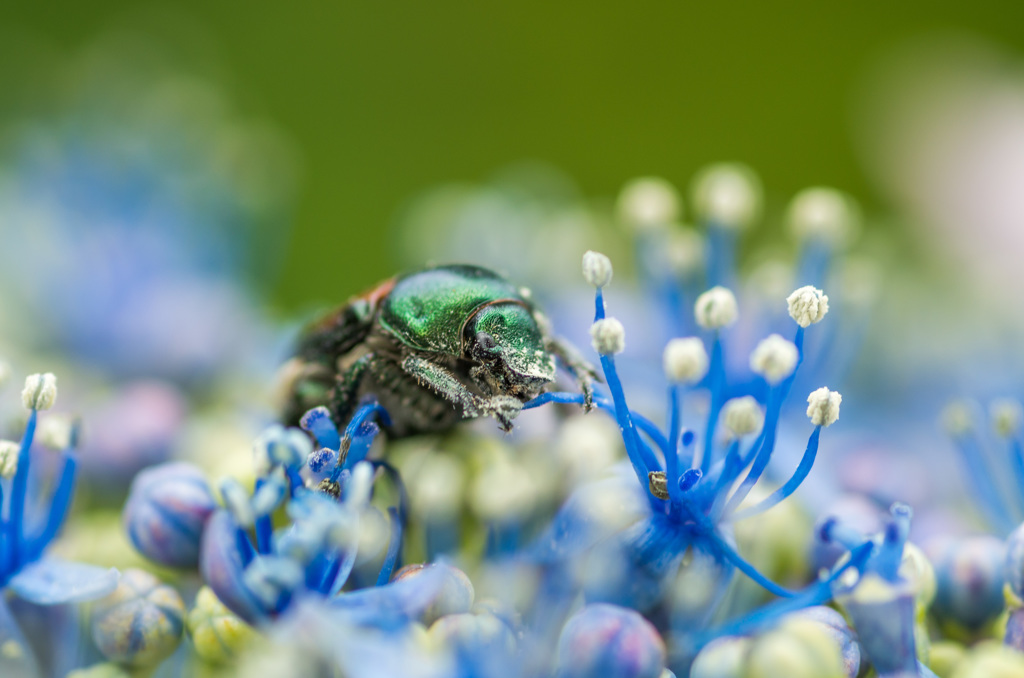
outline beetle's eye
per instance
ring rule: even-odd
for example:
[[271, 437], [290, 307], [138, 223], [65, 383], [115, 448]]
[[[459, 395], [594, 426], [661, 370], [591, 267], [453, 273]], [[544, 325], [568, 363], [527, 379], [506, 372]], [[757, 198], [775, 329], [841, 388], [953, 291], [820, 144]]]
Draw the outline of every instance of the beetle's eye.
[[475, 339], [476, 346], [481, 350], [488, 351], [494, 348], [497, 344], [493, 337], [489, 334], [485, 332], [477, 332]]

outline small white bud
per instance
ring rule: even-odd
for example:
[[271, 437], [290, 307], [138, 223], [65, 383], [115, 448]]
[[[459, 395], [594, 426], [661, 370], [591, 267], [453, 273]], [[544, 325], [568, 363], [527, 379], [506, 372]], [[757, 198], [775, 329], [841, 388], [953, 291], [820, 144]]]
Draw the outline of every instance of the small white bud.
[[14, 476], [17, 470], [20, 447], [18, 443], [7, 440], [0, 440], [0, 478], [10, 479]]
[[670, 381], [678, 383], [691, 384], [698, 382], [707, 373], [709, 360], [703, 343], [698, 337], [688, 337], [686, 338], [675, 338], [669, 341], [665, 348], [663, 355], [663, 362], [664, 370]]
[[721, 163], [707, 167], [698, 174], [694, 182], [694, 204], [698, 217], [712, 225], [730, 229], [744, 229], [759, 217], [761, 202], [761, 186], [756, 174], [749, 167], [739, 164]]
[[759, 431], [763, 425], [764, 415], [758, 402], [752, 396], [744, 396], [727, 401], [723, 408], [723, 415], [725, 426], [734, 437], [738, 438]]
[[57, 395], [57, 380], [53, 373], [37, 374], [27, 376], [22, 394], [22, 401], [25, 408], [36, 410], [48, 410], [54, 405]]
[[990, 409], [993, 426], [998, 435], [1005, 437], [1011, 437], [1019, 431], [1024, 417], [1024, 410], [1019, 402], [1011, 399], [999, 399], [992, 402]]
[[842, 398], [838, 392], [831, 391], [826, 387], [821, 387], [810, 394], [807, 399], [808, 405], [806, 413], [814, 426], [829, 426], [838, 419], [840, 406]]
[[830, 188], [816, 187], [803, 190], [795, 196], [788, 209], [788, 222], [791, 233], [799, 240], [817, 239], [833, 246], [842, 245], [851, 237], [859, 222], [858, 210], [852, 198], [839, 191]]
[[647, 229], [661, 227], [679, 219], [681, 208], [677, 190], [664, 179], [652, 177], [637, 178], [628, 183], [622, 190], [619, 196], [617, 210], [622, 221], [637, 229]]
[[625, 332], [621, 322], [614, 318], [610, 317], [595, 321], [590, 330], [593, 348], [599, 355], [609, 355], [621, 353], [625, 346]]
[[703, 266], [705, 245], [703, 237], [694, 229], [686, 226], [678, 226], [670, 231], [664, 244], [665, 250], [665, 262], [676, 275], [687, 276], [699, 270]]
[[589, 250], [583, 254], [582, 267], [583, 275], [587, 283], [596, 288], [601, 288], [609, 284], [612, 279], [613, 273], [612, 263], [608, 257], [596, 251]]
[[72, 422], [70, 418], [57, 415], [49, 415], [40, 422], [38, 430], [38, 439], [45, 446], [55, 450], [63, 450], [69, 447], [71, 442]]
[[950, 434], [956, 436], [965, 434], [969, 432], [973, 429], [973, 419], [971, 415], [971, 409], [966, 402], [958, 400], [950, 403], [944, 408], [941, 417], [943, 425]]
[[11, 372], [11, 368], [9, 363], [1, 359], [0, 360], [0, 387], [9, 379]]
[[695, 317], [697, 324], [706, 329], [719, 329], [732, 325], [738, 318], [738, 309], [736, 299], [733, 293], [728, 289], [720, 286], [716, 286], [700, 295], [695, 304]]
[[771, 384], [777, 384], [791, 375], [795, 369], [799, 356], [798, 350], [794, 344], [777, 334], [773, 334], [760, 341], [750, 355], [750, 367], [753, 372], [762, 376]]
[[821, 290], [809, 285], [797, 289], [791, 293], [787, 299], [788, 310], [789, 314], [801, 327], [805, 328], [822, 320], [829, 310], [828, 297]]

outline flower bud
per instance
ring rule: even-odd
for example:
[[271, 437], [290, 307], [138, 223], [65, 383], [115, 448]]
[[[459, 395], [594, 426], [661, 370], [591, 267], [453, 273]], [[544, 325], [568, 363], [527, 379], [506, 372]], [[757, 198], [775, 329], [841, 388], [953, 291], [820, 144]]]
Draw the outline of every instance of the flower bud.
[[838, 392], [831, 391], [826, 387], [821, 387], [810, 394], [807, 399], [808, 405], [806, 413], [813, 425], [828, 427], [838, 419], [840, 406], [842, 398]]
[[719, 163], [703, 169], [697, 176], [694, 183], [694, 206], [699, 219], [721, 228], [738, 229], [746, 229], [759, 215], [761, 204], [761, 186], [757, 176], [750, 168], [740, 164], [730, 163]]
[[127, 670], [117, 664], [109, 662], [105, 662], [84, 668], [74, 670], [68, 673], [66, 678], [132, 678], [132, 674]]
[[216, 507], [213, 495], [201, 471], [192, 465], [184, 463], [168, 463], [142, 471], [133, 482], [122, 516], [125, 529], [135, 548], [146, 557], [155, 562], [168, 567], [191, 568], [198, 564], [202, 532], [207, 519]]
[[784, 380], [794, 373], [799, 357], [799, 351], [793, 343], [776, 334], [772, 334], [759, 342], [750, 355], [750, 367], [753, 372], [762, 376], [770, 384], [774, 385]]
[[24, 407], [34, 410], [47, 410], [53, 407], [57, 396], [57, 381], [55, 375], [51, 373], [38, 373], [26, 377], [25, 386], [21, 394]]
[[1003, 591], [1007, 546], [997, 538], [986, 535], [952, 540], [931, 549], [937, 589], [931, 610], [939, 617], [953, 620], [969, 629], [979, 629], [1000, 614], [1004, 606]]
[[119, 663], [138, 668], [154, 666], [175, 651], [181, 640], [185, 608], [181, 597], [172, 587], [162, 584], [156, 577], [142, 570], [130, 569], [122, 572], [117, 588], [114, 592], [97, 603], [92, 615], [93, 637], [97, 646], [107, 658]]
[[557, 657], [557, 675], [566, 678], [659, 678], [665, 668], [666, 652], [665, 645], [655, 628], [637, 612], [610, 604], [599, 603], [587, 605], [566, 622], [559, 639]]
[[838, 645], [820, 623], [802, 619], [790, 619], [779, 628], [756, 638], [748, 656], [746, 678], [846, 678]]
[[644, 230], [666, 225], [677, 220], [681, 211], [680, 203], [677, 191], [670, 183], [661, 178], [647, 177], [633, 180], [624, 187], [619, 195], [617, 209], [621, 220], [633, 228]]
[[625, 332], [621, 322], [614, 318], [609, 317], [596, 321], [591, 327], [590, 333], [594, 350], [601, 355], [613, 355], [623, 352], [625, 345]]
[[424, 610], [421, 620], [425, 625], [429, 625], [444, 616], [466, 613], [472, 608], [475, 592], [473, 586], [467, 575], [461, 569], [442, 563], [428, 564], [410, 564], [400, 569], [393, 578], [394, 582], [414, 578], [422, 575], [428, 570], [432, 572], [440, 569], [444, 574], [444, 581], [431, 604]]
[[700, 295], [695, 304], [695, 320], [701, 328], [718, 330], [731, 325], [737, 320], [738, 314], [737, 302], [733, 293], [728, 289], [720, 286], [716, 286]]
[[236, 655], [257, 634], [254, 630], [224, 606], [209, 587], [203, 586], [197, 595], [194, 607], [188, 613], [186, 624], [196, 652], [203, 660], [212, 663], [223, 663]]
[[707, 372], [709, 360], [703, 343], [698, 337], [672, 338], [666, 346], [663, 355], [663, 364], [664, 370], [669, 380], [676, 383], [691, 384], [699, 382]]
[[799, 326], [805, 328], [822, 320], [829, 310], [828, 297], [820, 289], [807, 285], [792, 292], [787, 299], [788, 313]]
[[690, 670], [689, 678], [745, 678], [745, 666], [748, 653], [753, 643], [752, 639], [745, 637], [733, 637], [727, 636], [716, 639], [700, 650], [693, 663]]
[[613, 268], [610, 259], [603, 254], [590, 250], [583, 254], [582, 264], [583, 276], [587, 283], [592, 286], [597, 288], [601, 288], [609, 284], [612, 279], [613, 273]]
[[726, 402], [723, 408], [723, 417], [725, 425], [733, 437], [738, 438], [759, 431], [764, 423], [764, 416], [758, 403], [752, 396], [744, 396], [732, 399]]
[[517, 643], [514, 634], [507, 624], [495, 615], [488, 613], [475, 614], [469, 613], [443, 615], [429, 627], [428, 634], [429, 639], [439, 646], [447, 647], [457, 655], [470, 655], [482, 651], [492, 660], [510, 656], [515, 653]]

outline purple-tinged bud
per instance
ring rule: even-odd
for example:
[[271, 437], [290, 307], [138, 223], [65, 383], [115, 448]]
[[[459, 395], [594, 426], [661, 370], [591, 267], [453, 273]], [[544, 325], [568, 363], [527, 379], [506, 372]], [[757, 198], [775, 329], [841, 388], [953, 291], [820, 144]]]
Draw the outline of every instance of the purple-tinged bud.
[[602, 603], [586, 606], [572, 617], [563, 628], [558, 645], [557, 662], [559, 678], [658, 678], [665, 669], [666, 651], [664, 643], [655, 628], [637, 612], [629, 609]]
[[845, 674], [838, 646], [822, 624], [808, 619], [790, 618], [783, 625], [756, 638], [749, 651], [744, 678], [843, 678]]
[[123, 524], [135, 548], [146, 557], [161, 565], [180, 568], [194, 568], [198, 563], [203, 526], [217, 505], [202, 472], [197, 468], [187, 463], [168, 463], [144, 471], [137, 476], [131, 487], [131, 491], [123, 512]]
[[753, 642], [751, 638], [740, 636], [727, 636], [716, 639], [700, 650], [691, 666], [689, 674], [690, 678], [745, 678], [745, 665], [750, 648]]
[[908, 675], [915, 675], [917, 662], [915, 629], [916, 613], [916, 591], [914, 586], [906, 582], [890, 582], [875, 574], [868, 574], [859, 581], [852, 593], [841, 601], [857, 632], [862, 651], [880, 675], [892, 674], [899, 675], [904, 672]]
[[849, 627], [841, 614], [832, 608], [821, 606], [813, 606], [800, 611], [794, 614], [793, 618], [807, 619], [820, 624], [839, 647], [845, 672], [848, 678], [853, 678], [858, 675], [861, 662], [861, 655], [860, 646], [853, 632]]
[[180, 595], [172, 587], [162, 584], [156, 577], [142, 570], [130, 569], [122, 573], [116, 590], [96, 604], [92, 616], [93, 637], [98, 647], [109, 660], [134, 667], [154, 666], [175, 651], [182, 638], [185, 607]]
[[460, 614], [469, 612], [472, 607], [475, 594], [473, 586], [469, 578], [462, 570], [444, 563], [426, 564], [410, 564], [400, 569], [393, 577], [393, 582], [414, 578], [429, 570], [440, 569], [445, 573], [445, 579], [432, 603], [425, 609], [420, 620], [427, 626], [444, 616]]
[[930, 544], [930, 556], [934, 566], [937, 583], [937, 593], [931, 609], [939, 617], [954, 621], [971, 630], [979, 629], [999, 615], [1004, 607], [1003, 590], [1006, 555], [1006, 547], [1003, 542], [993, 536], [983, 535]]

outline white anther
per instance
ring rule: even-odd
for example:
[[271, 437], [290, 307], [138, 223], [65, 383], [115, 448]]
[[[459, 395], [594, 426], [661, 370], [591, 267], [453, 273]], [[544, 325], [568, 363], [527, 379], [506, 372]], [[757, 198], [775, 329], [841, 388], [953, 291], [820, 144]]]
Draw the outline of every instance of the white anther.
[[13, 478], [17, 470], [20, 445], [15, 442], [7, 440], [0, 440], [0, 477], [7, 479]]
[[1019, 431], [1024, 417], [1024, 410], [1019, 402], [1011, 399], [998, 399], [992, 402], [990, 409], [993, 426], [996, 432], [1002, 437], [1011, 437]]
[[707, 373], [709, 360], [703, 343], [698, 337], [688, 337], [686, 338], [675, 338], [669, 341], [664, 350], [663, 357], [663, 364], [664, 370], [669, 380], [676, 383], [691, 384], [698, 382]]
[[750, 367], [753, 372], [762, 376], [771, 384], [777, 384], [791, 375], [795, 369], [799, 356], [798, 350], [794, 344], [777, 334], [773, 334], [760, 341], [750, 355]]
[[727, 401], [723, 408], [723, 416], [725, 425], [732, 435], [737, 438], [759, 431], [763, 425], [764, 415], [758, 402], [752, 396], [744, 396]]
[[618, 199], [618, 213], [624, 222], [638, 229], [647, 229], [661, 227], [677, 220], [680, 215], [681, 207], [677, 191], [670, 183], [663, 179], [653, 177], [637, 178], [629, 183], [622, 189]]
[[788, 221], [790, 230], [799, 240], [812, 239], [822, 240], [830, 245], [842, 245], [857, 227], [858, 217], [858, 210], [853, 200], [842, 192], [830, 188], [816, 187], [799, 192], [793, 199], [788, 209]]
[[970, 408], [966, 402], [957, 400], [950, 403], [944, 408], [941, 417], [943, 425], [949, 434], [956, 436], [962, 435], [970, 432], [973, 428], [973, 419]]
[[842, 396], [837, 392], [831, 391], [826, 387], [821, 387], [810, 394], [807, 399], [808, 405], [806, 413], [813, 425], [828, 427], [838, 419]]
[[822, 320], [829, 310], [828, 297], [819, 289], [809, 285], [797, 289], [791, 293], [787, 299], [788, 310], [789, 314], [801, 327], [805, 328]]
[[704, 238], [692, 228], [683, 226], [674, 227], [669, 233], [665, 243], [665, 260], [671, 271], [680, 276], [687, 276], [697, 271], [702, 267], [704, 259]]
[[697, 324], [706, 329], [719, 329], [732, 325], [738, 318], [738, 309], [736, 299], [732, 291], [724, 287], [717, 286], [701, 294], [695, 302], [695, 317]]
[[609, 258], [603, 254], [592, 250], [589, 250], [583, 254], [582, 267], [583, 275], [587, 283], [596, 288], [601, 288], [609, 284], [612, 279], [613, 273], [613, 269], [612, 264]]
[[594, 350], [601, 355], [611, 355], [621, 353], [625, 346], [625, 332], [622, 323], [615, 318], [609, 317], [597, 321], [591, 326], [590, 333]]
[[51, 373], [42, 374], [38, 373], [27, 377], [22, 395], [22, 401], [25, 408], [36, 410], [48, 410], [54, 405], [57, 395], [57, 381], [55, 375]]
[[761, 202], [761, 186], [756, 174], [749, 168], [740, 164], [722, 163], [709, 166], [699, 173], [694, 182], [694, 207], [700, 219], [718, 227], [732, 229], [742, 229], [748, 227], [759, 215]]
[[55, 450], [63, 450], [69, 448], [71, 441], [72, 423], [69, 418], [57, 415], [49, 415], [40, 422], [38, 430], [38, 439], [45, 446]]

